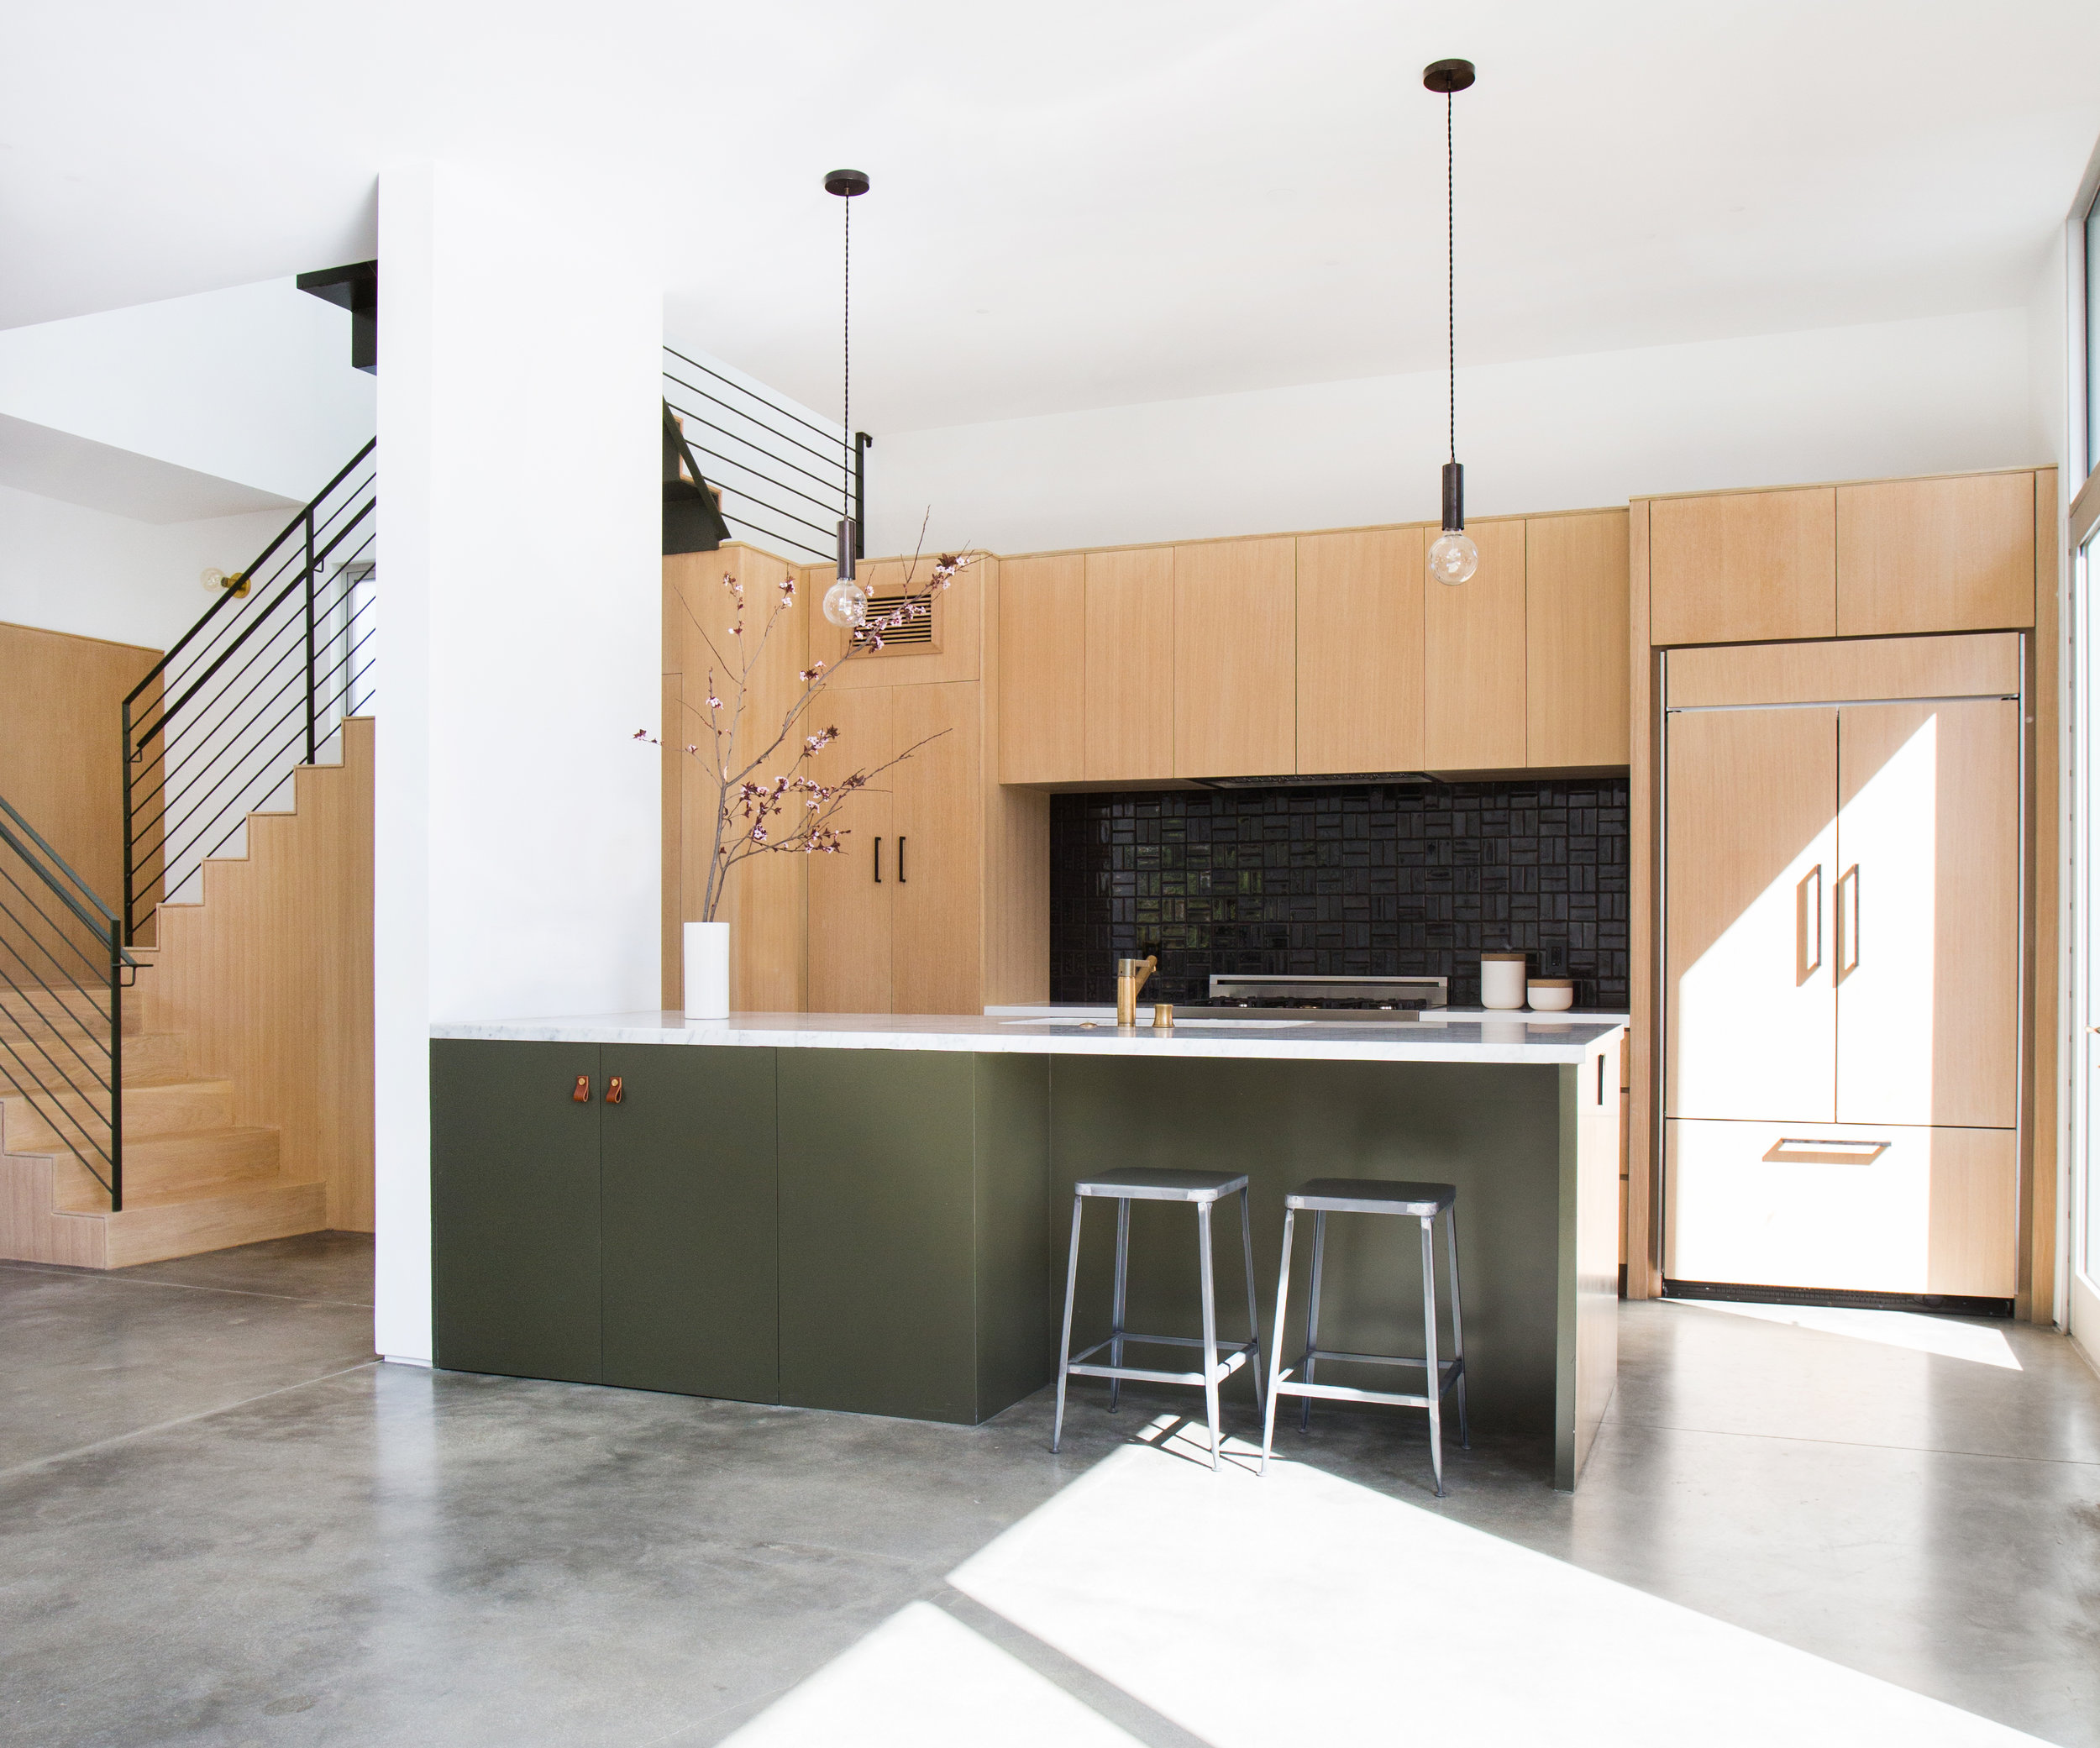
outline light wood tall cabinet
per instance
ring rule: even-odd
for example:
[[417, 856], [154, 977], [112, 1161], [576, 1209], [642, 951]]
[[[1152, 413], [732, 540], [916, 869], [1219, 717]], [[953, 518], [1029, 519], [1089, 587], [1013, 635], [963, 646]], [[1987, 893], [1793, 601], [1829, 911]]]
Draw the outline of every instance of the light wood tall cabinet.
[[2022, 640], [2002, 635], [1686, 652], [1666, 658], [1663, 730], [1665, 845], [1664, 1273], [1673, 1281], [2010, 1299], [2018, 1282]]
[[967, 681], [860, 690], [839, 696], [832, 711], [842, 737], [818, 759], [819, 780], [832, 781], [910, 753], [852, 801], [848, 845], [842, 853], [809, 858], [810, 1008], [815, 1012], [972, 1012], [984, 1005], [982, 942], [977, 924], [985, 889], [979, 690]]

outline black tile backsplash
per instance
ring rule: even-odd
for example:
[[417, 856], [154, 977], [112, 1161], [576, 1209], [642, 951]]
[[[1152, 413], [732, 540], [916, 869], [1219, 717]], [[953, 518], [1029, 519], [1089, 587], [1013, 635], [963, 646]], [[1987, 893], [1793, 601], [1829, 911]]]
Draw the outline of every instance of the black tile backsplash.
[[1205, 999], [1211, 973], [1446, 975], [1452, 1006], [1478, 1005], [1479, 953], [1525, 950], [1534, 975], [1573, 978], [1577, 1007], [1624, 1011], [1629, 996], [1628, 783], [1619, 779], [1056, 795], [1051, 799], [1051, 999], [1059, 1001], [1112, 1002], [1115, 958], [1157, 952], [1161, 963], [1145, 997], [1182, 1003]]

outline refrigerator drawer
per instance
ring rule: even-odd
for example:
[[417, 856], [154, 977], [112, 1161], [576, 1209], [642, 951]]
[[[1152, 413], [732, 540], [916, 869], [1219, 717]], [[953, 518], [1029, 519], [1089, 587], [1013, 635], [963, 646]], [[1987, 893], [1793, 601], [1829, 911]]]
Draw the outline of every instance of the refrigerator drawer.
[[1673, 1279], [1836, 1290], [2012, 1297], [2016, 1290], [2018, 1202], [2016, 1131], [1672, 1119], [1665, 1124], [1665, 1273]]

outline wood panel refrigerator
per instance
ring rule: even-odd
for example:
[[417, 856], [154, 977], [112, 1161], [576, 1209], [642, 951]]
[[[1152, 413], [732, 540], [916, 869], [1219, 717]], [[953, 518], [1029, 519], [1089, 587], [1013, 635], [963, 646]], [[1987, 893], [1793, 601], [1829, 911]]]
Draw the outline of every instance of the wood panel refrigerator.
[[1842, 1302], [1851, 1294], [2010, 1300], [2017, 1288], [2021, 741], [2016, 665], [1981, 663], [1971, 696], [1873, 696], [1888, 683], [1865, 656], [1854, 684], [1843, 684], [1847, 646], [1828, 646], [1812, 685], [1765, 686], [1772, 701], [1738, 702], [1744, 687], [1677, 688], [1665, 707], [1665, 1276], [1672, 1291], [1746, 1286]]

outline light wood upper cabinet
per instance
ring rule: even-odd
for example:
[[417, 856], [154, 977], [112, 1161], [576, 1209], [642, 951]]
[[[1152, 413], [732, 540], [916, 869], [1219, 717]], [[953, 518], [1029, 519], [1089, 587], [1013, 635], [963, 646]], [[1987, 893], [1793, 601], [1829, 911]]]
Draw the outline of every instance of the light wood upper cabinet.
[[1531, 518], [1526, 523], [1525, 599], [1526, 657], [1525, 763], [1533, 768], [1625, 764], [1629, 761], [1628, 517], [1616, 512]]
[[1423, 646], [1424, 530], [1410, 528], [1306, 535], [1298, 538], [1296, 622], [1297, 770], [1303, 774], [1410, 770], [1423, 760]]
[[1743, 643], [1832, 637], [1837, 631], [1837, 496], [1835, 488], [1819, 488], [1656, 500], [1651, 503], [1651, 643], [1658, 647], [1708, 643]]
[[981, 909], [986, 901], [984, 855], [984, 812], [979, 717], [980, 688], [964, 683], [901, 687], [894, 693], [894, 740], [898, 753], [917, 745], [918, 750], [888, 774], [896, 845], [885, 874], [892, 884], [892, 1005], [896, 1013], [973, 1013], [983, 1007]]
[[1066, 774], [1093, 780], [1166, 779], [1174, 774], [1174, 575], [1172, 548], [1089, 553], [1084, 557], [1084, 759], [1082, 769]]
[[1842, 636], [1883, 635], [2029, 627], [2034, 620], [2034, 487], [2031, 471], [1940, 479], [1878, 482], [1837, 487], [1837, 633]]
[[1190, 777], [1291, 774], [1296, 769], [1295, 538], [1283, 538], [1215, 542], [1174, 549], [1174, 776]]
[[1027, 785], [1074, 780], [1084, 774], [1085, 761], [1085, 554], [1076, 554], [1005, 560], [999, 580], [999, 780], [1005, 784]]
[[1425, 733], [1423, 764], [1431, 770], [1522, 768], [1526, 759], [1526, 598], [1525, 522], [1515, 520], [1474, 523], [1467, 529], [1481, 552], [1479, 567], [1469, 582], [1454, 587], [1428, 580], [1424, 585]]

